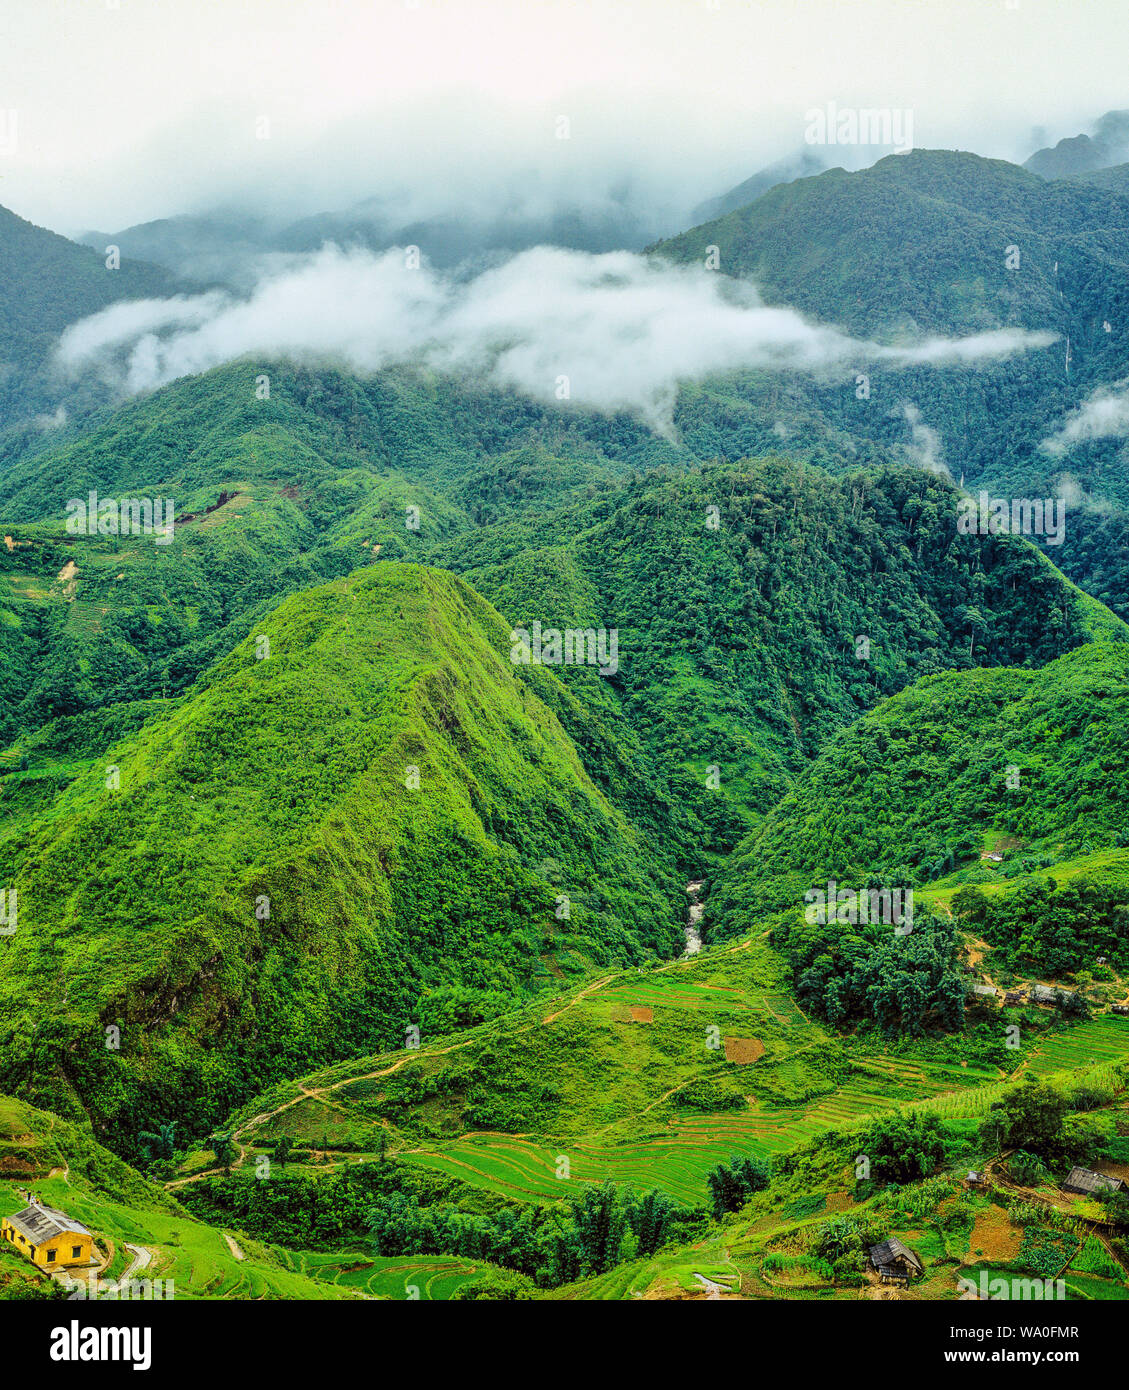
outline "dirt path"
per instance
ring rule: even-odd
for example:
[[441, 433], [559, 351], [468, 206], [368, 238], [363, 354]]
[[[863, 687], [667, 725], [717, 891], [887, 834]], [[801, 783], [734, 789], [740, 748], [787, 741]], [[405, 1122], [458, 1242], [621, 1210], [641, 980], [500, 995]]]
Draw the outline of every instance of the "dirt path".
[[603, 988], [614, 979], [616, 975], [610, 975], [601, 978], [591, 984], [572, 997], [568, 1002], [555, 1012], [547, 1016], [542, 1020], [542, 1024], [548, 1024], [556, 1019], [581, 999], [598, 990]]
[[[374, 1079], [391, 1074], [419, 1056], [414, 1049], [392, 1064], [365, 1074], [349, 1076], [328, 1086], [312, 1089], [299, 1082], [299, 1094], [293, 1097], [271, 1110], [255, 1115], [238, 1127], [232, 1134], [232, 1142], [238, 1150], [238, 1156], [229, 1168], [233, 1170], [243, 1165], [247, 1158], [248, 1146], [241, 1141], [250, 1130], [257, 1128], [270, 1119], [304, 1100], [311, 1099], [336, 1107], [336, 1102], [327, 1099], [328, 1093], [360, 1081]], [[173, 1180], [164, 1184], [166, 1190], [182, 1187], [225, 1172], [223, 1166], [215, 1166], [184, 1178]], [[432, 1057], [442, 1055], [471, 1045], [471, 1039], [433, 1050], [427, 1050], [425, 1055]]]
[[242, 1261], [246, 1258], [244, 1253], [241, 1248], [231, 1235], [223, 1231], [224, 1238], [234, 1258], [238, 1261]]
[[154, 1251], [146, 1247], [127, 1242], [123, 1242], [126, 1248], [134, 1252], [135, 1258], [122, 1276], [121, 1282], [127, 1281], [140, 1271], [148, 1267], [154, 1257]]

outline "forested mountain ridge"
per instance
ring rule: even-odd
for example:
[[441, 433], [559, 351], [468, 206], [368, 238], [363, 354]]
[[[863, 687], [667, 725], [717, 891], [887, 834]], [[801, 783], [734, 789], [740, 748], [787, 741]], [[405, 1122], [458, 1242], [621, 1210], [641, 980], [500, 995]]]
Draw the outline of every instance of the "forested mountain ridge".
[[434, 559], [461, 572], [515, 623], [550, 615], [555, 622], [618, 626], [622, 671], [609, 683], [567, 668], [562, 675], [576, 688], [593, 687], [593, 701], [613, 696], [678, 801], [700, 819], [697, 852], [725, 853], [836, 731], [887, 695], [933, 670], [974, 665], [1037, 665], [1095, 635], [1125, 635], [1124, 627], [1066, 581], [1033, 547], [1014, 538], [959, 536], [954, 521], [958, 492], [939, 477], [906, 469], [829, 478], [822, 470], [766, 459], [739, 467], [722, 465], [669, 478], [652, 477], [591, 504], [591, 525], [557, 546], [520, 548], [513, 533], [484, 533], [436, 545]]
[[932, 675], [882, 703], [833, 739], [727, 863], [711, 900], [710, 917], [720, 937], [744, 930], [760, 911], [802, 903], [805, 890], [832, 879], [856, 890], [870, 881], [907, 880], [920, 889], [979, 858], [982, 847], [1000, 836], [1027, 854], [1046, 853], [1046, 864], [1129, 844], [1125, 827], [1129, 794], [1129, 644], [1086, 644], [1036, 670], [986, 669]]
[[[206, 1124], [264, 1080], [293, 1072], [315, 1054], [325, 1060], [403, 1041], [409, 1023], [434, 1031], [498, 1011], [554, 970], [671, 954], [680, 938], [676, 887], [661, 846], [646, 844], [590, 781], [559, 723], [511, 665], [508, 627], [459, 578], [419, 567], [382, 564], [285, 600], [187, 696], [87, 761], [49, 808], [0, 842], [0, 880], [19, 885], [20, 930], [0, 941], [0, 1066], [7, 1086], [70, 1114], [80, 1105], [121, 1140], [174, 1094], [179, 1117]], [[121, 1050], [106, 1048], [105, 1029], [120, 1027]]]
[[[1071, 286], [1101, 267], [1108, 304], [1121, 302], [1129, 268], [1129, 201], [1109, 190], [1069, 181], [1048, 182], [1007, 162], [953, 151], [916, 150], [884, 158], [872, 167], [852, 174], [837, 168], [772, 189], [748, 205], [660, 244], [657, 250], [675, 260], [704, 262], [708, 244], [719, 247], [721, 273], [749, 277], [775, 302], [786, 303], [862, 336], [890, 336], [908, 328], [934, 333], [971, 333], [1008, 325], [1065, 330], [1071, 325]], [[1076, 371], [1085, 370], [1085, 351], [1117, 351], [1119, 346], [1076, 332]], [[1019, 265], [1009, 269], [1006, 247], [1019, 243]]]
[[174, 273], [139, 259], [123, 258], [117, 268], [108, 268], [106, 256], [31, 223], [0, 206], [0, 424], [11, 424], [43, 410], [54, 416], [62, 383], [49, 372], [51, 355], [64, 328], [116, 302], [171, 295], [182, 285]]
[[1129, 567], [1123, 535], [1129, 488], [1122, 431], [1082, 435], [1066, 448], [1046, 449], [1076, 410], [1101, 391], [1116, 401], [1129, 375], [1129, 192], [1115, 169], [1077, 179], [1046, 180], [1014, 165], [954, 151], [914, 150], [853, 174], [836, 169], [775, 188], [745, 207], [658, 245], [655, 252], [681, 263], [705, 264], [709, 247], [717, 247], [720, 273], [752, 280], [770, 302], [796, 306], [818, 320], [888, 344], [918, 342], [923, 334], [969, 334], [1007, 328], [1052, 332], [1057, 341], [1004, 362], [977, 362], [942, 369], [859, 363], [867, 386], [856, 390], [857, 374], [829, 383], [797, 383], [781, 408], [775, 390], [752, 384], [739, 389], [751, 413], [767, 412], [809, 439], [814, 429], [912, 450], [912, 425], [919, 421], [930, 433], [930, 466], [946, 468], [969, 486], [998, 496], [1069, 496], [1073, 529], [1055, 563], [1126, 616], [1129, 611]]
[[[955, 489], [939, 476], [886, 466], [877, 448], [869, 471], [833, 480], [820, 468], [781, 459], [699, 468], [664, 445], [677, 468], [638, 475], [639, 427], [578, 412], [562, 419], [505, 394], [448, 390], [406, 372], [363, 381], [269, 364], [271, 398], [255, 397], [256, 364], [248, 362], [189, 378], [131, 406], [76, 442], [16, 463], [0, 479], [0, 516], [13, 540], [0, 559], [11, 585], [0, 640], [10, 653], [11, 680], [0, 694], [11, 758], [69, 741], [61, 729], [40, 739], [43, 726], [127, 702], [176, 697], [250, 631], [254, 620], [284, 594], [389, 558], [435, 563], [464, 574], [512, 623], [617, 630], [624, 660], [609, 680], [573, 666], [558, 671], [573, 703], [553, 706], [579, 747], [601, 761], [609, 787], [635, 765], [624, 791], [644, 817], [662, 780], [679, 810], [678, 855], [712, 856], [730, 849], [837, 727], [924, 672], [954, 665], [1042, 662], [1083, 640], [1107, 620], [1020, 538], [957, 535]], [[175, 539], [161, 546], [148, 537], [70, 536], [62, 526], [68, 499], [90, 493], [175, 498]]]

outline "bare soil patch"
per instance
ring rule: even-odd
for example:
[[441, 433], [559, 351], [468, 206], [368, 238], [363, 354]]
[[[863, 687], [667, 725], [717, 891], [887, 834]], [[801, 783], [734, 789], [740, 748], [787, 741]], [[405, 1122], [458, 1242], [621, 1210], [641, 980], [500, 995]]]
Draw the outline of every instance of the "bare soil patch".
[[1022, 1239], [1022, 1231], [1011, 1224], [1006, 1211], [993, 1205], [978, 1212], [969, 1238], [969, 1250], [964, 1259], [969, 1263], [977, 1263], [984, 1259], [994, 1262], [1007, 1262], [1018, 1254]]
[[632, 1022], [647, 1023], [653, 1023], [653, 1008], [648, 1006], [630, 1006], [630, 1013]]
[[739, 1064], [748, 1064], [756, 1062], [766, 1051], [764, 1044], [758, 1038], [734, 1038], [726, 1037], [723, 1042], [727, 1061]]

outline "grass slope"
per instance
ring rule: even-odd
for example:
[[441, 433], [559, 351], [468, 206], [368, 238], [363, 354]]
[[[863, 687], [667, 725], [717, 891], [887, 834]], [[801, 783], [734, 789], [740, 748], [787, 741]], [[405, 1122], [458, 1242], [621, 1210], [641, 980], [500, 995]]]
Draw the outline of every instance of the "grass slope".
[[[410, 1022], [432, 1032], [494, 1012], [548, 977], [542, 956], [566, 970], [669, 953], [679, 939], [673, 880], [588, 778], [558, 720], [514, 674], [504, 622], [467, 584], [444, 572], [384, 564], [286, 600], [190, 694], [92, 760], [46, 810], [0, 843], [0, 879], [19, 888], [20, 929], [0, 944], [0, 1042], [7, 1085], [71, 1111], [80, 1100], [112, 1147], [133, 1154], [137, 1130], [163, 1114], [208, 1124], [268, 1079], [403, 1039]], [[121, 1027], [121, 1051], [106, 1048], [105, 1028]], [[269, 640], [270, 657], [256, 660], [257, 638]]]

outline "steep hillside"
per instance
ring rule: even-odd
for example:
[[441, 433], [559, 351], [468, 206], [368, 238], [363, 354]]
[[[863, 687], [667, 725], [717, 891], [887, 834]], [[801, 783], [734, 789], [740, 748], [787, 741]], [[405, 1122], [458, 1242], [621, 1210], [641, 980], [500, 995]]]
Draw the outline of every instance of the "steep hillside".
[[773, 459], [744, 467], [715, 467], [673, 478], [651, 477], [591, 506], [586, 529], [566, 543], [528, 548], [520, 530], [488, 531], [434, 548], [435, 560], [462, 572], [515, 624], [615, 626], [619, 633], [621, 672], [605, 683], [583, 668], [559, 668], [563, 679], [594, 706], [619, 710], [679, 802], [700, 821], [690, 873], [733, 846], [836, 730], [922, 674], [950, 667], [1039, 664], [1117, 623], [1061, 577], [1034, 548], [1009, 537], [959, 536], [953, 519], [957, 493], [942, 479], [912, 469], [832, 479], [823, 472]]
[[[680, 939], [676, 889], [659, 848], [644, 845], [589, 779], [555, 716], [514, 673], [507, 625], [466, 585], [447, 573], [382, 564], [284, 601], [184, 699], [86, 760], [69, 786], [0, 844], [0, 881], [18, 887], [19, 929], [0, 943], [0, 1032], [4, 1084], [70, 1113], [82, 1104], [115, 1150], [133, 1153], [138, 1129], [166, 1112], [205, 1125], [262, 1080], [403, 1039], [411, 1023], [427, 1034], [498, 1011], [556, 971], [670, 953]], [[120, 1051], [105, 1045], [109, 1025], [121, 1027]]]
[[885, 702], [834, 738], [725, 867], [709, 907], [709, 922], [720, 936], [742, 931], [764, 907], [801, 905], [806, 890], [831, 878], [846, 886], [863, 887], [871, 878], [888, 886], [904, 881], [919, 888], [973, 859], [999, 835], [1027, 852], [1048, 851], [1048, 862], [1129, 843], [1125, 829], [1129, 800], [1129, 646], [1097, 643], [1080, 648], [1037, 670], [979, 670], [930, 676]]
[[[182, 382], [122, 409], [82, 437], [9, 466], [0, 476], [0, 518], [7, 541], [0, 548], [0, 647], [7, 657], [0, 683], [0, 741], [7, 742], [53, 718], [71, 716], [115, 701], [177, 695], [247, 632], [254, 616], [286, 594], [382, 558], [422, 559], [428, 541], [495, 519], [564, 509], [605, 488], [622, 465], [567, 445], [560, 455], [537, 443], [501, 450], [494, 437], [506, 438], [496, 417], [513, 408], [515, 435], [527, 424], [518, 401], [444, 395], [418, 380], [391, 376], [360, 383], [333, 372], [311, 374], [269, 364], [271, 397], [256, 397], [256, 367], [241, 364]], [[171, 500], [176, 540], [67, 532], [68, 501], [86, 501], [92, 491], [99, 497]]]
[[[47, 363], [59, 336], [67, 326], [118, 301], [173, 295], [180, 286], [177, 276], [155, 265], [125, 257], [117, 269], [107, 269], [106, 256], [35, 225], [0, 207], [0, 422], [6, 424], [49, 407], [53, 416], [59, 385], [48, 380]], [[76, 397], [89, 403], [99, 398], [97, 394]]]

